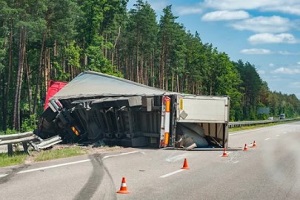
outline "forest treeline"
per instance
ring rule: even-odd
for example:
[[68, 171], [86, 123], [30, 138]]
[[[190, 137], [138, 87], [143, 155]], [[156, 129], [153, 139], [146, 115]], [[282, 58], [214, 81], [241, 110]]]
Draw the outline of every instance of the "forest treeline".
[[[0, 104], [0, 131], [18, 130], [23, 131], [34, 128], [38, 117], [43, 110], [43, 106], [47, 85], [50, 80], [70, 81], [82, 71], [91, 70], [119, 76], [136, 82], [171, 91], [201, 95], [227, 95], [231, 97], [230, 121], [264, 119], [270, 116], [277, 116], [281, 113], [285, 113], [288, 118], [300, 115], [300, 100], [293, 94], [283, 94], [279, 92], [270, 91], [266, 82], [261, 79], [254, 65], [240, 60], [232, 62], [226, 52], [220, 52], [211, 44], [203, 43], [198, 33], [192, 33], [185, 29], [184, 25], [176, 22], [177, 17], [173, 15], [171, 5], [164, 8], [163, 13], [158, 20], [155, 12], [146, 1], [138, 0], [132, 9], [126, 10], [127, 0], [26, 0], [20, 1], [0, 0]], [[269, 110], [269, 114], [257, 112], [260, 110]]]

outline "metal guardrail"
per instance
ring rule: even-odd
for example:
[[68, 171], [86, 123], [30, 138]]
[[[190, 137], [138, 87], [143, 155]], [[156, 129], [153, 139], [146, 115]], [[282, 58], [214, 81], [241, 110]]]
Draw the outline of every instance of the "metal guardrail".
[[61, 137], [57, 135], [58, 136], [54, 136], [50, 138], [48, 138], [42, 141], [36, 145], [36, 146], [38, 150], [43, 149], [49, 148], [50, 147], [61, 142], [62, 142], [62, 141]]
[[230, 127], [228, 128], [237, 127], [248, 126], [253, 125], [266, 124], [280, 122], [289, 121], [300, 120], [299, 118], [295, 119], [279, 119], [269, 120], [265, 120], [249, 121], [241, 121], [233, 122], [229, 122], [228, 126]]
[[37, 151], [48, 148], [62, 141], [60, 136], [55, 136], [44, 140], [39, 137], [32, 132], [24, 132], [26, 133], [22, 133], [7, 135], [0, 135], [0, 146], [3, 145], [7, 145], [7, 151], [9, 156], [13, 156], [13, 144], [15, 144], [22, 143], [24, 151], [28, 153], [28, 148], [29, 144], [31, 146]]
[[31, 132], [27, 132], [23, 133], [7, 135], [0, 135], [0, 145], [12, 144], [20, 142], [34, 141], [32, 140], [38, 139], [36, 135], [35, 135]]

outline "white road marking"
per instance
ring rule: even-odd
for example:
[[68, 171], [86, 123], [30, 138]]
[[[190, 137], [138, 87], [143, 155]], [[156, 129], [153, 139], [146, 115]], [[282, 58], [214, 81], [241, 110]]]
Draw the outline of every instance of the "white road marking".
[[72, 165], [80, 163], [89, 162], [90, 160], [91, 159], [87, 159], [83, 160], [72, 162], [60, 164], [50, 166], [38, 168], [28, 170], [24, 170], [17, 173], [18, 174], [27, 173], [37, 171], [49, 169], [56, 168], [64, 166]]
[[235, 164], [239, 162], [240, 161], [233, 161], [235, 162], [231, 162]]
[[165, 178], [173, 175], [181, 172], [185, 170], [183, 169], [182, 169], [175, 171], [161, 176], [158, 178]]
[[280, 134], [276, 135], [278, 137], [281, 135], [278, 135]]
[[[123, 153], [112, 155], [105, 156], [104, 155], [103, 160], [108, 158], [120, 156], [132, 154], [137, 153], [141, 153], [140, 151], [133, 151], [129, 152]], [[146, 154], [144, 153], [142, 153], [142, 154]]]
[[271, 138], [267, 138], [264, 140], [269, 140]]
[[167, 162], [174, 162], [184, 159], [186, 156], [186, 154], [179, 154], [181, 155], [171, 156], [167, 158], [166, 159]]
[[0, 174], [0, 178], [7, 176], [9, 174]]
[[[88, 159], [84, 159], [86, 160], [82, 160], [71, 162], [65, 163], [54, 165], [43, 167], [33, 169], [25, 170], [24, 170], [17, 172], [17, 174], [21, 174], [26, 173], [33, 172], [37, 171], [50, 169], [55, 168], [71, 165], [87, 162], [89, 162], [92, 160]], [[120, 154], [104, 156], [103, 159], [113, 157], [125, 155], [136, 153], [140, 152], [138, 151], [131, 151], [133, 152], [120, 153]], [[0, 178], [7, 176], [9, 174], [0, 174]]]

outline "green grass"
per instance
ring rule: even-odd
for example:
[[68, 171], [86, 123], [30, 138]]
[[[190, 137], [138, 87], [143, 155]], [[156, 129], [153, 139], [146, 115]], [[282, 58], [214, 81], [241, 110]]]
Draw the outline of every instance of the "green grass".
[[76, 146], [74, 147], [63, 148], [61, 149], [47, 150], [39, 152], [34, 159], [34, 161], [43, 161], [55, 159], [62, 158], [70, 157], [80, 155], [86, 154], [86, 150], [85, 152], [82, 148]]
[[9, 166], [23, 164], [25, 160], [28, 155], [28, 154], [21, 152], [15, 152], [14, 151], [13, 156], [8, 156], [8, 154], [6, 153], [0, 153], [0, 167], [4, 167]]
[[73, 147], [70, 147], [58, 149], [45, 150], [40, 152], [33, 152], [33, 154], [32, 155], [28, 155], [28, 154], [21, 151], [17, 151], [13, 152], [13, 156], [8, 156], [8, 154], [6, 153], [0, 153], [0, 167], [4, 167], [24, 164], [26, 159], [28, 158], [36, 162], [50, 160], [75, 156], [86, 154], [87, 152], [81, 148], [77, 146]]

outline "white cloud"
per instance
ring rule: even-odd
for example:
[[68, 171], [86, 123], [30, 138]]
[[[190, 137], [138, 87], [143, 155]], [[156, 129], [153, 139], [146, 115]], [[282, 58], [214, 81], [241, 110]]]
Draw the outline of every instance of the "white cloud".
[[298, 64], [299, 65], [300, 65], [300, 61], [296, 63]]
[[241, 0], [205, 0], [204, 2], [205, 6], [212, 8], [219, 9], [233, 9], [231, 10], [240, 9], [257, 9], [259, 8], [269, 6], [267, 7], [278, 5], [278, 0], [253, 0], [249, 1]]
[[241, 10], [233, 11], [223, 10], [219, 10], [221, 11], [217, 11], [206, 13], [202, 18], [203, 21], [218, 21], [233, 20], [237, 20], [249, 18], [249, 14], [246, 12]]
[[272, 72], [272, 73], [277, 74], [290, 74], [288, 75], [295, 74], [300, 74], [300, 69], [294, 69], [282, 67], [281, 67], [279, 68], [278, 68], [273, 71]]
[[270, 67], [274, 67], [275, 65], [272, 63], [269, 64]]
[[257, 54], [261, 55], [272, 54], [272, 52], [270, 50], [266, 49], [258, 49], [254, 48], [252, 49], [244, 49], [240, 51], [242, 54]]
[[236, 10], [243, 9], [248, 10], [257, 9], [263, 11], [278, 11], [283, 13], [287, 13], [291, 14], [300, 15], [300, 4], [299, 0], [249, 0], [251, 1], [243, 0], [204, 0], [203, 6], [219, 10]]
[[290, 5], [282, 5], [272, 6], [264, 8], [260, 9], [262, 10], [267, 11], [278, 11], [284, 13], [292, 14], [296, 15], [300, 15], [300, 5], [298, 1], [298, 4]]
[[202, 8], [195, 6], [193, 7], [177, 7], [176, 10], [179, 15], [187, 15], [194, 14], [198, 14], [202, 13]]
[[288, 18], [284, 18], [279, 16], [275, 16], [267, 17], [259, 16], [261, 17], [256, 17], [248, 19], [243, 20], [232, 24], [231, 26], [236, 29], [239, 30], [246, 30], [256, 32], [265, 33], [263, 32], [274, 33], [278, 33], [285, 32], [291, 29], [292, 28], [292, 24]]
[[300, 55], [300, 52], [295, 52], [283, 51], [279, 51], [278, 54], [283, 55]]
[[297, 41], [295, 37], [291, 34], [287, 33], [276, 34], [266, 33], [259, 33], [261, 34], [256, 34], [249, 37], [248, 40], [249, 42], [253, 44], [270, 43], [287, 43], [292, 44], [297, 43]]

